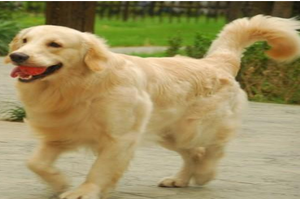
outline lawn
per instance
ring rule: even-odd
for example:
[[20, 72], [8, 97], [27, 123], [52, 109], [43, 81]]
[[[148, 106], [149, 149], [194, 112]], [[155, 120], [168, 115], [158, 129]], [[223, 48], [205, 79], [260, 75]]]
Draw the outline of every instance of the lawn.
[[164, 46], [168, 45], [168, 39], [177, 35], [181, 35], [184, 44], [192, 44], [195, 36], [196, 32], [200, 32], [210, 38], [214, 38], [223, 26], [226, 20], [221, 19], [214, 21], [206, 22], [205, 18], [201, 18], [197, 23], [194, 21], [188, 22], [184, 19], [179, 23], [174, 22], [172, 23], [168, 22], [168, 18], [163, 22], [159, 22], [158, 18], [155, 19], [147, 18], [143, 20], [125, 22], [114, 20], [113, 21], [105, 19], [103, 20], [97, 19], [96, 24], [96, 34], [101, 36], [108, 40], [109, 45], [114, 46], [149, 46], [153, 45]]
[[[225, 20], [222, 18], [215, 20], [208, 21], [204, 18], [199, 18], [198, 23], [193, 19], [188, 22], [185, 18], [181, 18], [181, 22], [177, 22], [177, 18], [170, 22], [168, 18], [163, 19], [163, 23], [157, 18], [149, 18], [134, 20], [136, 21], [130, 20], [126, 22], [114, 19], [99, 19], [97, 16], [95, 26], [95, 33], [107, 40], [110, 46], [167, 46], [169, 38], [179, 35], [183, 38], [183, 44], [186, 45], [192, 44], [197, 31], [210, 38], [214, 38], [216, 35], [225, 24]], [[44, 19], [43, 15], [33, 15], [23, 14], [16, 18], [21, 28], [44, 24], [45, 19]]]

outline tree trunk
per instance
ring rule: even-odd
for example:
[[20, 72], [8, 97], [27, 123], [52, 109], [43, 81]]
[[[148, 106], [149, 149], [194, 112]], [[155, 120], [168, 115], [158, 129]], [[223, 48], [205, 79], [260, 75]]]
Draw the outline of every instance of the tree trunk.
[[228, 10], [226, 16], [228, 22], [230, 22], [238, 18], [243, 17], [244, 17], [242, 12], [242, 8], [244, 4], [244, 2], [238, 1], [230, 1], [229, 3]]
[[270, 15], [272, 12], [273, 2], [264, 2], [250, 1], [252, 2], [248, 2], [248, 6], [247, 11], [248, 9], [247, 16], [251, 17], [259, 14], [268, 15]]
[[126, 1], [127, 2], [122, 2], [121, 6], [122, 4], [124, 7], [123, 8], [122, 15], [122, 19], [123, 21], [127, 21], [129, 17], [129, 6], [130, 2]]
[[292, 15], [293, 3], [295, 2], [289, 1], [278, 1], [274, 2], [274, 8], [273, 6], [272, 16], [282, 17], [286, 18], [290, 18]]
[[65, 26], [82, 31], [87, 32], [93, 32], [94, 30], [95, 13], [96, 7], [96, 2], [81, 1], [73, 2], [58, 2], [50, 1], [46, 3], [46, 24], [51, 25], [56, 25]]

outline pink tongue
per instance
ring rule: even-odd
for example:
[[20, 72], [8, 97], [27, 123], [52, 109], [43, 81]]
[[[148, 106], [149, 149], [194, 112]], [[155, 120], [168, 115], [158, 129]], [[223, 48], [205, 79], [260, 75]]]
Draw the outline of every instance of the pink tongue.
[[19, 76], [23, 78], [26, 78], [30, 76], [31, 75], [37, 75], [41, 74], [46, 71], [47, 68], [45, 67], [32, 67], [22, 66], [18, 66], [16, 67], [15, 67], [11, 73], [11, 77], [15, 78]]
[[21, 71], [19, 66], [18, 66], [14, 68], [10, 75], [11, 75], [11, 77], [15, 78], [19, 76], [23, 78], [29, 77], [29, 75], [24, 73]]

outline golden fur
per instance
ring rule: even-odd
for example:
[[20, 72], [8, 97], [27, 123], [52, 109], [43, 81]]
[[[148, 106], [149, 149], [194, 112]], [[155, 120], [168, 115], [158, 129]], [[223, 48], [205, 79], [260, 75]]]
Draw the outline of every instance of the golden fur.
[[[295, 59], [299, 54], [300, 40], [296, 31], [300, 26], [297, 20], [260, 16], [250, 18], [239, 19], [226, 26], [212, 45], [206, 57], [199, 60], [185, 57], [163, 58], [143, 58], [113, 53], [108, 50], [104, 41], [89, 33], [84, 33], [64, 27], [50, 26], [38, 26], [21, 31], [10, 44], [11, 52], [21, 52], [31, 56], [24, 65], [40, 67], [44, 67], [63, 62], [63, 67], [55, 73], [44, 78], [27, 83], [18, 82], [17, 87], [20, 98], [24, 104], [27, 114], [27, 122], [40, 137], [41, 145], [28, 163], [29, 168], [39, 175], [58, 192], [65, 191], [68, 186], [67, 180], [61, 172], [52, 166], [61, 153], [81, 147], [88, 147], [97, 153], [98, 157], [91, 169], [84, 183], [77, 188], [63, 193], [60, 197], [66, 199], [94, 199], [105, 196], [115, 185], [126, 169], [137, 145], [142, 138], [149, 137], [164, 147], [179, 153], [184, 161], [182, 168], [176, 175], [164, 179], [158, 184], [163, 187], [186, 187], [192, 179], [201, 186], [214, 178], [218, 162], [223, 155], [225, 147], [239, 125], [242, 112], [247, 102], [246, 96], [234, 78], [238, 71], [243, 49], [258, 40], [266, 40], [273, 48], [267, 53], [270, 57], [281, 61]], [[61, 48], [52, 48], [45, 44], [54, 41], [61, 44]], [[6, 61], [11, 61], [8, 55]]]

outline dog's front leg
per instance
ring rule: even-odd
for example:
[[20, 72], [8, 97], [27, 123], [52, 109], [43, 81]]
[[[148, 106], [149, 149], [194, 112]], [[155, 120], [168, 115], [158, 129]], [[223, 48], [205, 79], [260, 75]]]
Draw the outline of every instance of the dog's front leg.
[[37, 174], [45, 181], [57, 192], [61, 192], [65, 191], [68, 187], [69, 184], [67, 179], [59, 170], [52, 166], [61, 153], [65, 151], [64, 148], [62, 148], [58, 145], [54, 143], [50, 142], [42, 142], [28, 162], [27, 164], [30, 169]]
[[[142, 134], [149, 119], [152, 107], [152, 105], [147, 95], [145, 95], [134, 97], [134, 93], [127, 93], [131, 94], [129, 99], [122, 103], [116, 101], [114, 105], [110, 102], [111, 105], [106, 116], [108, 119], [106, 123], [108, 131], [105, 140], [101, 142], [101, 149], [99, 150], [98, 157], [91, 169], [84, 183], [75, 190], [64, 193], [59, 197], [62, 199], [94, 199], [105, 198], [108, 192], [115, 186], [119, 179], [127, 168], [132, 157], [137, 144]], [[129, 102], [127, 101], [134, 101], [136, 103]], [[124, 98], [117, 98], [124, 100]]]
[[72, 191], [67, 192], [61, 195], [60, 198], [67, 199], [99, 199], [100, 197], [104, 198], [110, 189], [111, 190], [113, 188], [126, 169], [133, 155], [137, 140], [136, 139], [136, 135], [130, 135], [119, 138], [116, 138], [106, 143], [106, 147], [101, 152], [92, 167], [84, 183], [76, 189]]

